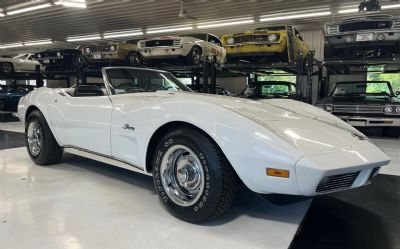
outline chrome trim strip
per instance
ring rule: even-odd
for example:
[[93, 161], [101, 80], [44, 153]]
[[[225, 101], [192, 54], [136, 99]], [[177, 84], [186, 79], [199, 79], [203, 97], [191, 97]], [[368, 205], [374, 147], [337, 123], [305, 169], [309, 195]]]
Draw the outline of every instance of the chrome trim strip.
[[140, 173], [151, 176], [151, 174], [147, 172], [143, 169], [138, 166], [129, 163], [118, 159], [113, 157], [90, 151], [85, 149], [79, 148], [72, 146], [64, 146], [64, 152], [70, 153], [76, 155], [91, 159], [122, 168], [132, 171]]

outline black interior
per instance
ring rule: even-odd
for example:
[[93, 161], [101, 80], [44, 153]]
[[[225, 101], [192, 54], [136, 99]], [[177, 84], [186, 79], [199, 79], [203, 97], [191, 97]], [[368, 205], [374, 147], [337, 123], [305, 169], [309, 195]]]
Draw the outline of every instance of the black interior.
[[82, 97], [99, 96], [104, 96], [104, 93], [100, 87], [93, 85], [76, 85], [75, 88], [73, 95], [75, 97]]

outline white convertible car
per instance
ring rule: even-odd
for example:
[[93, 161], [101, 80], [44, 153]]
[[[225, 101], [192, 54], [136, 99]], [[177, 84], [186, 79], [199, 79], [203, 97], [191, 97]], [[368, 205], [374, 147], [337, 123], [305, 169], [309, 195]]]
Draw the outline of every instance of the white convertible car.
[[226, 61], [226, 52], [219, 38], [211, 34], [203, 33], [205, 34], [193, 34], [182, 36], [167, 36], [154, 38], [146, 40], [142, 40], [138, 42], [138, 48], [145, 63], [148, 62], [160, 60], [164, 61], [170, 58], [170, 60], [184, 58], [186, 63], [194, 65], [198, 65], [207, 57], [211, 60], [212, 56], [216, 56], [217, 63], [222, 64]]
[[41, 67], [39, 62], [35, 59], [33, 54], [28, 53], [26, 54], [21, 54], [14, 57], [8, 57], [6, 56], [0, 57], [0, 72], [4, 73], [23, 72], [34, 72], [36, 68], [36, 66], [40, 66], [40, 71], [44, 69], [42, 65]]
[[21, 99], [18, 109], [19, 116], [25, 124], [28, 153], [36, 164], [45, 165], [58, 163], [64, 151], [153, 176], [155, 188], [166, 208], [176, 217], [191, 222], [200, 222], [222, 214], [228, 209], [234, 199], [236, 187], [241, 181], [254, 192], [312, 196], [359, 187], [367, 184], [378, 172], [380, 167], [389, 163], [389, 157], [357, 130], [331, 114], [310, 105], [291, 100], [276, 99], [255, 101], [240, 98], [195, 94], [171, 74], [163, 71], [125, 67], [103, 68], [104, 88], [88, 85], [78, 85], [73, 88], [61, 89], [39, 88]]

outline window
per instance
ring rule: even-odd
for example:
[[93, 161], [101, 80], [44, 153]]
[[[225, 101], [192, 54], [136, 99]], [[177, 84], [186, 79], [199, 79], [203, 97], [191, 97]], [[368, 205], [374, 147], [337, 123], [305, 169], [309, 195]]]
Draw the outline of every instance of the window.
[[219, 46], [222, 46], [222, 44], [220, 40], [218, 40], [220, 39], [212, 35], [208, 35], [208, 41], [215, 44]]
[[107, 69], [106, 72], [110, 87], [113, 94], [135, 93], [144, 92], [153, 92], [162, 90], [175, 91], [192, 91], [171, 74], [166, 72], [146, 70], [142, 70], [126, 68], [117, 68], [115, 69]]
[[392, 96], [394, 95], [390, 86], [388, 82], [340, 82], [335, 85], [335, 86], [332, 92], [333, 97], [334, 96], [363, 96], [367, 95], [382, 96]]
[[400, 91], [400, 74], [392, 74], [374, 73], [368, 73], [368, 81], [388, 81], [391, 83], [394, 92], [399, 91]]
[[207, 34], [191, 34], [187, 36], [195, 38], [202, 40], [207, 41]]

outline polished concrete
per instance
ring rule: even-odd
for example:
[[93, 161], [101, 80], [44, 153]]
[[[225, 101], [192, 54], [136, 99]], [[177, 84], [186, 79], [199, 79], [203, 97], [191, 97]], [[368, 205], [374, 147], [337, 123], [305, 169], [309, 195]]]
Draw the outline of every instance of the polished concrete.
[[[73, 249], [94, 248], [98, 249], [149, 248], [177, 249], [182, 248], [285, 248], [289, 247], [310, 205], [310, 200], [278, 206], [271, 204], [244, 188], [240, 190], [239, 195], [233, 207], [224, 217], [202, 225], [194, 225], [183, 222], [171, 216], [162, 208], [154, 191], [151, 178], [146, 176], [68, 154], [64, 156], [62, 163], [48, 167], [37, 166], [32, 163], [23, 147], [14, 146], [18, 142], [14, 140], [10, 149], [0, 150], [0, 249], [48, 249], [69, 248]], [[400, 175], [400, 140], [377, 138], [372, 139], [392, 158], [392, 163], [381, 170], [382, 174]], [[0, 124], [0, 130], [23, 132], [23, 126], [17, 123]]]

